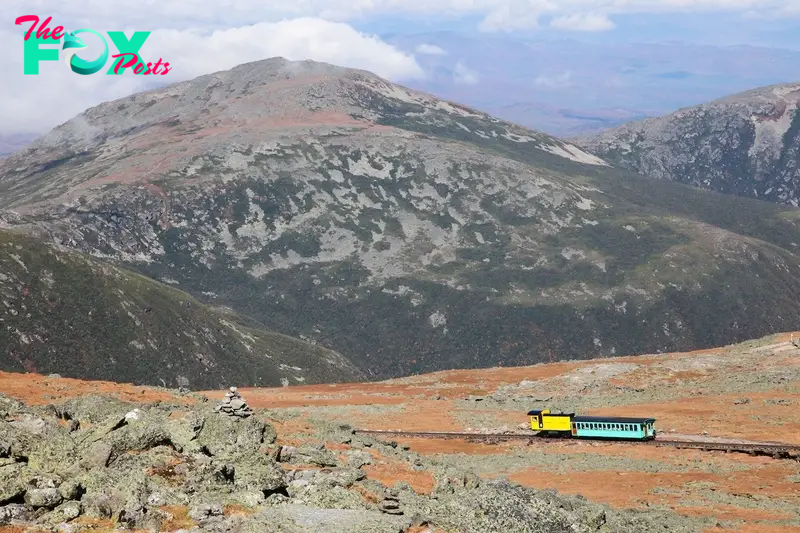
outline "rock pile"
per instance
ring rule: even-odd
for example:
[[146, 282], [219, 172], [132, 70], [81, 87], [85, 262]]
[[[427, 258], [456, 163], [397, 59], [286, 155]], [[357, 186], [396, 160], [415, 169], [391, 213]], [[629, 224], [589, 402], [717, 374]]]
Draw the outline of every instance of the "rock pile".
[[224, 398], [220, 404], [214, 410], [230, 416], [244, 418], [251, 416], [253, 412], [246, 402], [238, 392], [236, 387], [230, 387], [229, 392], [226, 393]]
[[399, 499], [396, 493], [389, 491], [385, 495], [383, 500], [379, 506], [379, 510], [384, 513], [394, 515], [403, 515], [404, 513], [400, 508]]

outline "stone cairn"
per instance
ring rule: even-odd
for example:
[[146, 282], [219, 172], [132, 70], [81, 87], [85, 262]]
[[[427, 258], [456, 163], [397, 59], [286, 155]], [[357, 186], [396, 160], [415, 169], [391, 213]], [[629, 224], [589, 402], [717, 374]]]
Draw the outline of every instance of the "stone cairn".
[[215, 407], [215, 411], [234, 417], [246, 418], [253, 414], [252, 410], [247, 404], [235, 387], [230, 387], [221, 403]]
[[391, 490], [390, 490], [385, 493], [383, 501], [379, 504], [379, 510], [384, 513], [394, 515], [403, 515], [404, 513], [400, 508], [399, 499], [397, 493]]

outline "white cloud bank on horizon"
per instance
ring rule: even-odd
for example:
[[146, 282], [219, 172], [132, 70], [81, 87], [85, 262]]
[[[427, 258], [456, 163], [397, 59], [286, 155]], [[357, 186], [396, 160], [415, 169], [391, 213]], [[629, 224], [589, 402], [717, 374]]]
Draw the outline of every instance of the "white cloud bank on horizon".
[[[240, 64], [278, 56], [291, 60], [309, 59], [367, 70], [391, 80], [415, 79], [425, 75], [415, 58], [376, 38], [361, 34], [348, 25], [315, 18], [300, 18], [274, 23], [264, 23], [215, 31], [209, 34], [195, 29], [153, 31], [139, 52], [146, 61], [156, 62], [159, 58], [170, 62], [172, 70], [164, 76], [134, 76], [129, 72], [119, 76], [106, 76], [104, 68], [101, 73], [85, 76], [74, 74], [63, 61], [40, 61], [40, 75], [24, 75], [21, 36], [0, 31], [0, 38], [12, 44], [0, 58], [0, 68], [7, 73], [0, 87], [0, 134], [17, 133], [42, 133], [68, 120], [89, 107], [162, 84], [187, 80], [201, 75], [232, 68]], [[99, 40], [95, 43], [90, 36], [86, 41], [92, 52], [86, 51], [87, 59], [100, 50]], [[111, 53], [117, 53], [110, 43]]]

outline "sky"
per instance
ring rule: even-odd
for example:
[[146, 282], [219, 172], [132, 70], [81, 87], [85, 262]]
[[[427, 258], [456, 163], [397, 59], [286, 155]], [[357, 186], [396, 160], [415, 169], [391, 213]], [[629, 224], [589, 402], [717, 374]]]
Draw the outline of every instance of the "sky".
[[[449, 53], [427, 42], [416, 42], [413, 47], [397, 45], [399, 37], [449, 31], [474, 39], [501, 37], [521, 45], [527, 39], [541, 39], [556, 43], [564, 39], [605, 46], [646, 42], [696, 43], [718, 46], [749, 45], [800, 51], [800, 0], [277, 0], [79, 0], [68, 2], [49, 0], [3, 0], [3, 20], [0, 31], [4, 44], [0, 67], [4, 73], [0, 91], [0, 135], [43, 133], [93, 105], [157, 85], [189, 79], [207, 73], [228, 69], [238, 64], [276, 56], [294, 60], [310, 59], [365, 69], [396, 82], [418, 86], [435, 77], [429, 59]], [[67, 31], [88, 28], [99, 31], [152, 32], [140, 51], [146, 61], [169, 60], [172, 70], [164, 76], [108, 76], [101, 73], [85, 76], [73, 73], [63, 61], [41, 61], [39, 75], [23, 75], [23, 37], [31, 24], [15, 25], [16, 17], [36, 14], [42, 20], [53, 17], [50, 27], [64, 26]], [[455, 58], [448, 68], [454, 84], [477, 91], [487, 78], [478, 67], [483, 64], [469, 56]], [[530, 73], [532, 85], [568, 83], [572, 75], [569, 70]], [[79, 54], [89, 60], [103, 51], [100, 39], [84, 34], [88, 49]]]

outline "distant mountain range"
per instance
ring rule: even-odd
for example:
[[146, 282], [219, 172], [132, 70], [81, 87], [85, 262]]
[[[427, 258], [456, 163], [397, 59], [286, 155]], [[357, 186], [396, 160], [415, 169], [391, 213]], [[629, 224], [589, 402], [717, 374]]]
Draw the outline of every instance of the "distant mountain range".
[[722, 47], [673, 42], [655, 43], [636, 43], [582, 42], [566, 39], [538, 40], [487, 34], [474, 35], [443, 31], [407, 35], [387, 34], [382, 36], [386, 41], [415, 56], [428, 75], [425, 79], [405, 82], [411, 87], [472, 106], [502, 119], [557, 136], [566, 137], [594, 132], [634, 120], [662, 115], [690, 106], [756, 87], [791, 81], [800, 77], [800, 51], [748, 46]]
[[32, 134], [18, 134], [14, 135], [0, 135], [0, 157], [6, 156], [21, 149], [35, 140], [39, 136]]
[[[700, 190], [666, 180], [649, 179], [615, 167], [571, 143], [506, 122], [488, 114], [391, 83], [367, 72], [313, 62], [291, 62], [275, 57], [98, 105], [60, 126], [0, 164], [0, 209], [3, 225], [168, 283], [207, 304], [228, 306], [255, 325], [334, 349], [357, 368], [348, 372], [344, 358], [284, 360], [263, 375], [275, 380], [316, 364], [322, 374], [327, 363], [344, 368], [335, 380], [356, 374], [381, 379], [440, 369], [527, 364], [544, 361], [701, 348], [793, 329], [800, 320], [799, 210], [764, 202]], [[193, 341], [202, 342], [200, 325], [185, 338], [185, 355], [173, 349], [148, 356], [149, 369], [168, 354], [191, 358]], [[125, 347], [142, 335], [129, 325], [119, 332]], [[266, 351], [229, 356], [272, 364]], [[33, 343], [10, 348], [48, 354], [49, 346]], [[110, 347], [86, 355], [105, 361], [118, 357]], [[142, 293], [136, 306], [156, 308], [157, 297]], [[31, 336], [18, 321], [14, 327]], [[20, 337], [6, 333], [8, 343]]]
[[674, 181], [725, 193], [755, 198], [798, 207], [800, 199], [800, 84], [784, 84], [752, 90], [694, 107], [683, 109], [665, 116], [632, 123], [575, 141], [606, 160], [622, 167], [656, 178]]

